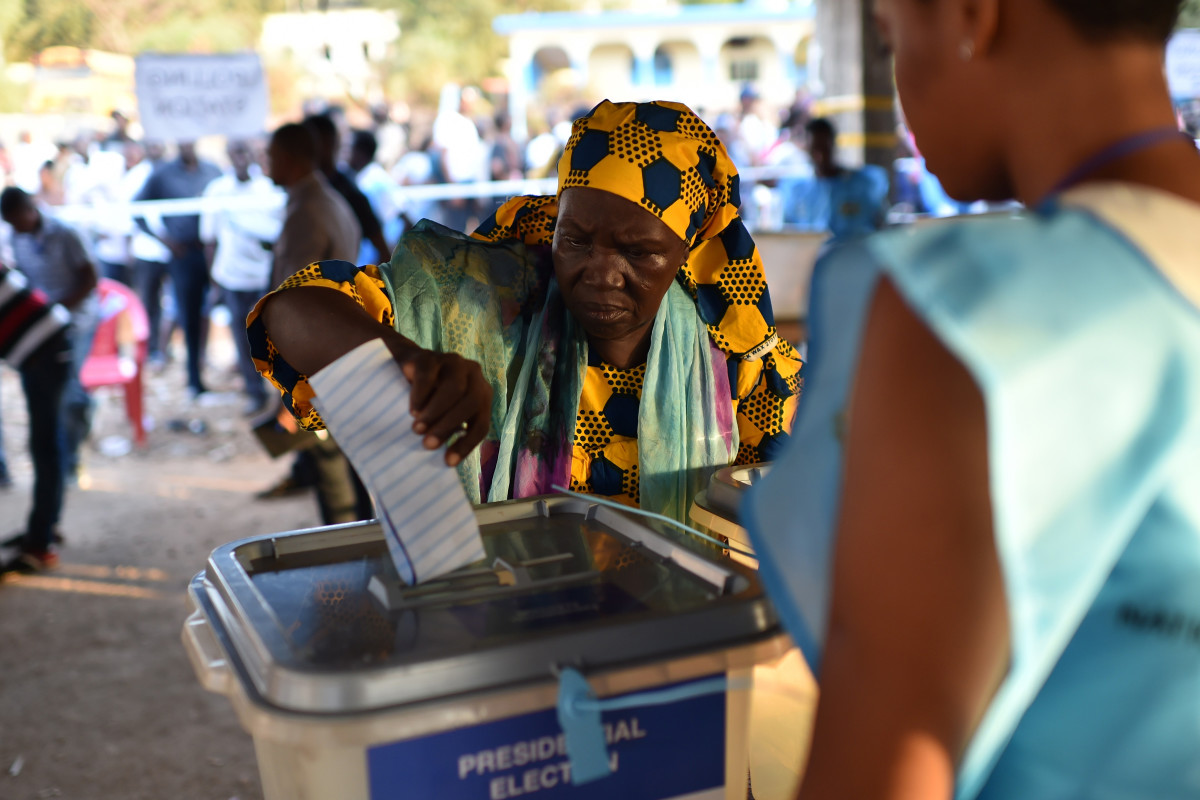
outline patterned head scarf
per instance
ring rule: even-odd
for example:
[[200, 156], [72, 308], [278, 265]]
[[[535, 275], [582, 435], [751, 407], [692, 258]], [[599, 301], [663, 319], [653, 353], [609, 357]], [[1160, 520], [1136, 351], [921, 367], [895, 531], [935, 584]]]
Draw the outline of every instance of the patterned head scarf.
[[686, 106], [674, 102], [614, 103], [606, 100], [576, 122], [559, 164], [558, 194], [554, 197], [523, 197], [506, 203], [475, 235], [490, 240], [520, 239], [529, 244], [549, 244], [553, 237], [559, 197], [564, 190], [577, 186], [600, 189], [625, 198], [656, 215], [687, 243], [690, 253], [677, 278], [693, 298], [714, 343], [732, 360], [758, 361], [779, 343], [761, 261], [753, 240], [739, 216], [740, 180], [735, 167], [715, 133]]

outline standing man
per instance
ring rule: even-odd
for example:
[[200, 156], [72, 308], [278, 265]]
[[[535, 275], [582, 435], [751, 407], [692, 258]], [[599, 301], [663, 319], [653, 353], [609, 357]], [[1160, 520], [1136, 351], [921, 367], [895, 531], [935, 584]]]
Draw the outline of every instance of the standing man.
[[283, 227], [274, 246], [274, 253], [271, 286], [277, 286], [293, 274], [311, 263], [327, 260], [355, 261], [361, 236], [359, 226], [349, 205], [328, 183], [318, 166], [318, 145], [309, 127], [293, 123], [280, 127], [272, 137], [267, 153], [270, 178], [288, 193]]
[[836, 157], [836, 129], [828, 119], [818, 118], [807, 122], [808, 150], [814, 173], [814, 177], [790, 182], [783, 186], [784, 222], [827, 233], [837, 240], [868, 234], [884, 226], [890, 177], [882, 167], [869, 165], [856, 169], [841, 166]]
[[[162, 313], [162, 296], [171, 254], [160, 238], [166, 236], [162, 216], [155, 211], [145, 211], [137, 216], [142, 221], [128, 220], [131, 231], [129, 250], [133, 265], [133, 286], [138, 293], [146, 310], [149, 325], [148, 362], [154, 366], [165, 363], [165, 337]], [[143, 145], [135, 142], [125, 146], [127, 169], [119, 190], [121, 199], [128, 202], [134, 201], [155, 171], [165, 163], [165, 148], [160, 142], [148, 141]]]
[[[359, 250], [360, 229], [347, 202], [329, 186], [318, 167], [318, 144], [310, 128], [304, 125], [288, 124], [278, 129], [272, 137], [267, 153], [271, 178], [287, 191], [288, 197], [283, 228], [275, 244], [271, 286], [278, 286], [296, 272], [315, 262], [334, 260], [354, 262]], [[281, 483], [260, 494], [260, 498], [280, 497], [315, 483], [323, 522], [329, 524], [370, 518], [370, 499], [360, 494], [350, 465], [331, 438], [326, 437], [311, 449], [297, 453], [291, 475]], [[267, 353], [257, 353], [256, 358], [267, 360]]]
[[[265, 383], [257, 371], [250, 355], [248, 340], [240, 329], [254, 305], [267, 292], [272, 270], [271, 246], [281, 231], [281, 214], [276, 209], [235, 207], [203, 212], [201, 216], [200, 231], [213, 281], [219, 287], [223, 303], [229, 310], [234, 320], [234, 335], [246, 398], [245, 415], [252, 416], [263, 410], [267, 402]], [[232, 169], [208, 185], [203, 194], [205, 198], [257, 197], [265, 204], [270, 204], [278, 193], [272, 183], [253, 162], [253, 154], [246, 142], [232, 141], [226, 149]]]
[[[486, 159], [482, 142], [477, 128], [468, 115], [472, 101], [476, 96], [475, 90], [461, 88], [454, 84], [448, 84], [443, 87], [432, 135], [434, 155], [439, 161], [442, 175], [448, 183], [470, 183], [482, 180], [486, 170]], [[457, 231], [469, 233], [468, 227], [475, 205], [469, 198], [459, 197], [441, 201], [446, 226]]]
[[[367, 197], [376, 216], [382, 222], [384, 241], [397, 241], [401, 232], [400, 227], [399, 209], [395, 200], [396, 182], [377, 159], [377, 139], [374, 133], [364, 130], [356, 130], [352, 133], [350, 152], [347, 164], [349, 177], [353, 178], [357, 187]], [[358, 264], [377, 263], [390, 257], [390, 253], [372, 258], [374, 246], [365, 241], [360, 247]]]
[[135, 141], [129, 130], [130, 121], [128, 116], [119, 109], [113, 109], [110, 115], [113, 122], [113, 131], [101, 141], [101, 148], [107, 150], [124, 154], [125, 146]]
[[[203, 245], [199, 233], [199, 214], [179, 215], [163, 216], [163, 229], [157, 233], [148, 225], [144, 217], [137, 217], [138, 224], [145, 232], [156, 235], [172, 254], [167, 267], [174, 289], [177, 309], [187, 348], [187, 377], [189, 389], [193, 399], [207, 390], [202, 379], [203, 355], [203, 313], [209, 278]], [[199, 198], [207, 185], [220, 176], [220, 170], [213, 164], [198, 160], [193, 142], [179, 143], [179, 154], [176, 160], [165, 163], [152, 173], [136, 198], [140, 201]]]
[[356, 219], [361, 232], [364, 245], [369, 244], [374, 251], [373, 255], [368, 248], [362, 248], [350, 261], [357, 263], [380, 263], [388, 260], [392, 253], [385, 240], [381, 224], [373, 209], [369, 200], [358, 187], [352, 177], [342, 172], [337, 165], [337, 157], [340, 150], [341, 139], [336, 123], [328, 113], [307, 116], [303, 123], [315, 137], [319, 170], [331, 187], [345, 199]]
[[79, 372], [90, 350], [98, 321], [97, 270], [80, 237], [75, 231], [53, 218], [42, 214], [28, 194], [19, 188], [11, 187], [0, 193], [0, 217], [13, 228], [12, 248], [15, 267], [28, 279], [32, 288], [44, 294], [49, 303], [62, 305], [70, 315], [70, 327], [67, 333], [71, 351], [69, 375], [61, 404], [61, 464], [66, 480], [74, 482], [79, 468], [79, 449], [90, 430], [92, 400], [79, 381]]
[[24, 275], [0, 264], [0, 359], [19, 372], [28, 410], [29, 424], [29, 447], [35, 475], [32, 506], [24, 532], [4, 546], [14, 546], [18, 552], [0, 560], [0, 572], [14, 570], [29, 572], [43, 571], [57, 566], [58, 556], [52, 545], [63, 502], [63, 473], [60, 448], [59, 409], [70, 369], [71, 349], [66, 332], [71, 315], [61, 306], [51, 304], [43, 293], [32, 289]]

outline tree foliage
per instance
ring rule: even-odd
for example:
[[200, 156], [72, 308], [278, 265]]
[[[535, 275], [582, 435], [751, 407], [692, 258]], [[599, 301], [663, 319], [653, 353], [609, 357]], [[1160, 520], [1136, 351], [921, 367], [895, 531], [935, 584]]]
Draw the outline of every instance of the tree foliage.
[[1185, 0], [1180, 22], [1182, 27], [1200, 28], [1200, 0]]
[[0, 33], [4, 34], [5, 55], [10, 61], [27, 60], [47, 47], [65, 45], [131, 54], [148, 50], [200, 52], [218, 52], [251, 48], [255, 45], [263, 14], [282, 9], [284, 0], [124, 0], [0, 0]]
[[567, 10], [577, 5], [571, 0], [374, 0], [377, 7], [396, 10], [400, 18], [401, 37], [393, 68], [399, 77], [401, 91], [432, 99], [443, 84], [450, 81], [477, 83], [496, 73], [496, 66], [508, 51], [505, 38], [496, 34], [491, 27], [496, 15], [541, 11]]

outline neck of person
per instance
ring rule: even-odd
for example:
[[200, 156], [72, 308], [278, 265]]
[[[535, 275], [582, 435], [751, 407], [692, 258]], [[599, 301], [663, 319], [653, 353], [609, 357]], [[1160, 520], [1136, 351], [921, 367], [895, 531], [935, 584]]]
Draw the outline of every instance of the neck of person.
[[[1030, 70], [1022, 76], [1027, 91], [1008, 93], [1021, 108], [1009, 108], [1007, 118], [1014, 120], [1012, 129], [1005, 131], [1007, 171], [1015, 197], [1030, 207], [1045, 199], [1067, 175], [1118, 142], [1145, 132], [1176, 126], [1176, 118], [1163, 75], [1161, 51], [1139, 43], [1114, 43], [1080, 57], [1077, 49], [1057, 54], [1061, 61], [1052, 69]], [[1166, 140], [1099, 167], [1080, 182], [1104, 180], [1140, 184], [1200, 201], [1200, 160], [1193, 145], [1181, 134], [1177, 142]]]
[[817, 169], [816, 173], [819, 178], [826, 179], [836, 178], [844, 172], [844, 168], [839, 164], [835, 162], [830, 162], [829, 164]]
[[306, 184], [314, 180], [317, 180], [320, 173], [318, 169], [309, 169], [301, 171], [297, 171], [285, 188], [289, 192], [295, 191]]
[[603, 362], [619, 369], [626, 370], [636, 367], [646, 362], [651, 342], [652, 322], [620, 339], [602, 339], [588, 336], [588, 346]]

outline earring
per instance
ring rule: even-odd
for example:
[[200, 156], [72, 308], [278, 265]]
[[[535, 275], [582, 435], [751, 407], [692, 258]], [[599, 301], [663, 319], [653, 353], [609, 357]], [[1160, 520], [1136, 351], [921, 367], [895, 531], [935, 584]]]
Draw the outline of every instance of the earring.
[[969, 40], [965, 40], [960, 44], [959, 55], [963, 62], [970, 62], [973, 58], [975, 54], [975, 45]]

